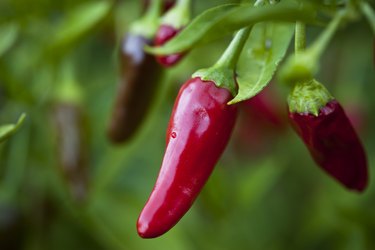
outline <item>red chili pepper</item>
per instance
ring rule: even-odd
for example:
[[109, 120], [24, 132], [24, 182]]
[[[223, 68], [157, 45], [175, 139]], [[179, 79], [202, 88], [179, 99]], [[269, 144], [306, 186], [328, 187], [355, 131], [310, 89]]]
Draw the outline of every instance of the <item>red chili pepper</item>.
[[[159, 27], [155, 37], [155, 41], [154, 41], [156, 46], [160, 46], [164, 44], [168, 41], [170, 40], [178, 34], [182, 29], [177, 29], [170, 25], [164, 24]], [[180, 61], [184, 55], [184, 53], [178, 53], [169, 55], [161, 56], [156, 56], [156, 60], [163, 66], [168, 67], [170, 67], [174, 65]]]
[[353, 189], [358, 191], [362, 191], [366, 188], [368, 180], [367, 163], [365, 152], [359, 139], [349, 120], [341, 106], [336, 100], [332, 100], [320, 109], [318, 116], [314, 116], [313, 114], [305, 113], [289, 112], [289, 118], [294, 129], [303, 140], [313, 158], [319, 166], [349, 189]]
[[130, 139], [135, 133], [146, 116], [154, 98], [153, 98], [156, 91], [162, 75], [162, 69], [155, 60], [153, 56], [145, 53], [143, 49], [146, 44], [150, 45], [152, 43], [142, 36], [129, 33], [124, 38], [120, 52], [121, 73], [120, 84], [118, 89], [111, 119], [107, 134], [110, 140], [114, 143], [120, 143]]
[[144, 238], [151, 238], [159, 236], [171, 229], [183, 216], [191, 206], [209, 177], [214, 167], [225, 148], [227, 144], [234, 126], [238, 107], [226, 105], [232, 97], [231, 93], [226, 89], [217, 87], [213, 81], [204, 81], [197, 77], [189, 80], [182, 86], [177, 97], [168, 127], [166, 140], [167, 144], [163, 161], [156, 184], [138, 220], [137, 225], [139, 235]]

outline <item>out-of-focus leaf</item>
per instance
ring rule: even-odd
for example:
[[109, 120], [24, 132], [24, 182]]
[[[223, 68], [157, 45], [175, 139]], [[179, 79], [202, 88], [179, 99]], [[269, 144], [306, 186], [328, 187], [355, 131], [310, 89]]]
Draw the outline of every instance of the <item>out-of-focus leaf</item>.
[[0, 26], [0, 57], [10, 48], [15, 41], [17, 37], [18, 31], [18, 27], [16, 24], [12, 23], [8, 23]]
[[111, 8], [111, 2], [107, 1], [98, 1], [92, 2], [85, 3], [79, 6], [70, 13], [66, 17], [59, 27], [56, 28], [56, 33], [51, 43], [51, 47], [57, 47], [67, 45], [71, 43], [77, 39], [96, 25], [107, 16]]
[[249, 170], [248, 172], [243, 174], [241, 179], [238, 180], [237, 185], [237, 189], [238, 191], [236, 195], [239, 203], [242, 207], [248, 207], [256, 205], [266, 194], [272, 187], [283, 172], [283, 168], [277, 165], [270, 159], [266, 159], [261, 165]]
[[[208, 21], [205, 16], [204, 20], [206, 20], [204, 29], [199, 28], [202, 24], [198, 18], [203, 18], [209, 11], [213, 11], [214, 9], [207, 10], [206, 12], [199, 16], [188, 26], [173, 39], [168, 42], [163, 46], [150, 48], [146, 49], [151, 53], [158, 54], [171, 54], [185, 51], [190, 49], [198, 44], [206, 43], [217, 39], [232, 33], [238, 29], [264, 21], [289, 21], [294, 22], [297, 20], [301, 20], [307, 23], [316, 23], [315, 16], [315, 11], [313, 6], [309, 4], [299, 5], [292, 1], [287, 1], [287, 0], [274, 5], [267, 5], [260, 7], [254, 7], [250, 4], [239, 5], [235, 6], [228, 10], [224, 9], [223, 13], [219, 16]], [[224, 6], [217, 7], [219, 8]]]
[[278, 65], [285, 55], [294, 32], [294, 25], [290, 24], [276, 23], [270, 22], [268, 23], [262, 23], [255, 25], [248, 41], [240, 58], [237, 68], [238, 77], [237, 78], [239, 89], [238, 94], [228, 103], [233, 104], [244, 100], [249, 99], [259, 93], [268, 84], [277, 68]]
[[24, 121], [26, 116], [24, 113], [19, 117], [19, 118], [16, 124], [9, 124], [1, 125], [0, 128], [0, 143], [4, 141], [16, 132], [20, 127]]

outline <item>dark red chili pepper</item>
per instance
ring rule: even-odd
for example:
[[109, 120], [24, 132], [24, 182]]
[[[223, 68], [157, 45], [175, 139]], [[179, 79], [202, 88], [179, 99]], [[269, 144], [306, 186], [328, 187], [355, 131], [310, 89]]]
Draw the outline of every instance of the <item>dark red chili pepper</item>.
[[[159, 28], [156, 34], [155, 39], [155, 44], [156, 46], [160, 46], [164, 44], [168, 41], [170, 40], [178, 34], [182, 29], [177, 29], [170, 25], [164, 24], [159, 27]], [[184, 55], [184, 53], [178, 53], [174, 54], [161, 56], [156, 56], [156, 60], [163, 66], [168, 67], [170, 67], [174, 65], [180, 61]]]
[[152, 238], [162, 235], [174, 226], [190, 208], [209, 177], [214, 167], [225, 148], [227, 144], [234, 126], [237, 112], [237, 106], [228, 106], [227, 102], [233, 97], [227, 89], [219, 88], [211, 81], [204, 81], [197, 77], [189, 80], [182, 86], [177, 97], [168, 127], [166, 141], [167, 145], [163, 161], [156, 184], [138, 220], [137, 225], [139, 235], [144, 238]]
[[88, 180], [88, 152], [85, 131], [85, 123], [82, 111], [77, 105], [68, 103], [59, 103], [54, 110], [54, 118], [57, 130], [58, 139], [59, 159], [61, 170], [73, 196], [76, 200], [81, 201], [85, 198], [87, 192]]
[[120, 81], [114, 106], [107, 134], [110, 140], [114, 143], [120, 143], [129, 140], [135, 133], [144, 119], [152, 103], [154, 95], [156, 91], [162, 75], [162, 69], [152, 55], [145, 53], [143, 49], [146, 44], [151, 45], [151, 41], [142, 36], [129, 33], [123, 39], [120, 51], [120, 68], [121, 72]]
[[294, 129], [303, 140], [316, 163], [328, 173], [349, 189], [353, 189], [358, 191], [362, 191], [366, 188], [368, 180], [367, 163], [365, 152], [359, 139], [349, 120], [341, 106], [336, 100], [331, 100], [325, 106], [320, 109], [318, 116], [312, 114], [306, 113], [289, 112], [289, 118]]

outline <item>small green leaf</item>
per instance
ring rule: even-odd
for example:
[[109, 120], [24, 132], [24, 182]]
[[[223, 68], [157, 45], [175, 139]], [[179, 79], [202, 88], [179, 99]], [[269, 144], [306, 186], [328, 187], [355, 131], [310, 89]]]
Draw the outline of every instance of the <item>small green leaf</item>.
[[237, 68], [239, 91], [235, 98], [228, 103], [232, 104], [249, 99], [259, 93], [262, 89], [266, 87], [274, 74], [280, 62], [284, 57], [294, 33], [294, 25], [290, 24], [269, 22], [255, 25], [238, 63]]
[[1, 125], [0, 128], [0, 143], [4, 141], [16, 132], [20, 127], [23, 123], [25, 119], [26, 116], [23, 112], [19, 118], [16, 124], [9, 124]]
[[255, 7], [251, 4], [235, 5], [224, 5], [214, 8], [208, 10], [196, 18], [181, 32], [174, 38], [168, 42], [163, 46], [159, 47], [147, 48], [147, 51], [154, 54], [172, 54], [188, 50], [197, 45], [210, 42], [230, 34], [243, 27], [250, 26], [263, 21], [287, 21], [294, 22], [300, 20], [310, 24], [319, 22], [315, 19], [316, 13], [314, 6], [306, 3], [300, 6], [293, 1], [286, 0], [274, 5], [266, 5], [259, 7]]
[[8, 23], [0, 26], [0, 57], [8, 50], [15, 41], [17, 37], [18, 31], [18, 27], [16, 24], [12, 23]]
[[111, 2], [107, 1], [98, 1], [94, 2], [85, 3], [79, 6], [70, 13], [67, 16], [64, 20], [56, 30], [57, 32], [53, 38], [52, 47], [64, 45], [68, 44], [74, 41], [78, 38], [96, 25], [102, 20], [106, 17], [111, 8]]

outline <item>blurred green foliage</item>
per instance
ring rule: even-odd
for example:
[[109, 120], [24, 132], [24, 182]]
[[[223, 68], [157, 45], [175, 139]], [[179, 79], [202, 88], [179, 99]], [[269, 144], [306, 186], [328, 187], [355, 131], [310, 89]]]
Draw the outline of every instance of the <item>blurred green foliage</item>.
[[[165, 131], [175, 96], [180, 85], [197, 69], [209, 66], [217, 59], [229, 41], [229, 37], [194, 49], [181, 64], [167, 73], [150, 115], [135, 139], [129, 144], [117, 147], [111, 146], [105, 137], [105, 130], [116, 90], [117, 76], [117, 50], [118, 42], [128, 26], [140, 13], [140, 1], [95, 1], [1, 0], [0, 5], [0, 125], [15, 121], [24, 111], [28, 116], [19, 131], [0, 145], [0, 249], [136, 249], [271, 249], [375, 249], [375, 187], [373, 183], [375, 158], [375, 98], [375, 80], [372, 54], [373, 36], [365, 19], [350, 24], [338, 32], [321, 60], [321, 69], [318, 78], [360, 122], [359, 132], [367, 151], [371, 174], [369, 187], [364, 194], [351, 193], [323, 173], [314, 163], [299, 138], [289, 129], [272, 137], [263, 151], [254, 154], [250, 150], [250, 143], [257, 148], [258, 141], [245, 141], [245, 148], [239, 151], [234, 137], [205, 188], [188, 214], [168, 233], [158, 239], [144, 240], [137, 236], [135, 222], [152, 188], [158, 172], [165, 145]], [[82, 107], [87, 114], [87, 125], [89, 160], [89, 192], [86, 201], [78, 202], [71, 197], [58, 165], [57, 138], [52, 119], [57, 89], [64, 83], [59, 73], [60, 63], [67, 58], [74, 64], [76, 80], [80, 85], [83, 96]], [[229, 1], [194, 1], [194, 16], [206, 9]], [[308, 44], [320, 33], [322, 27], [308, 27]], [[273, 81], [282, 100], [286, 100], [287, 88]]]

